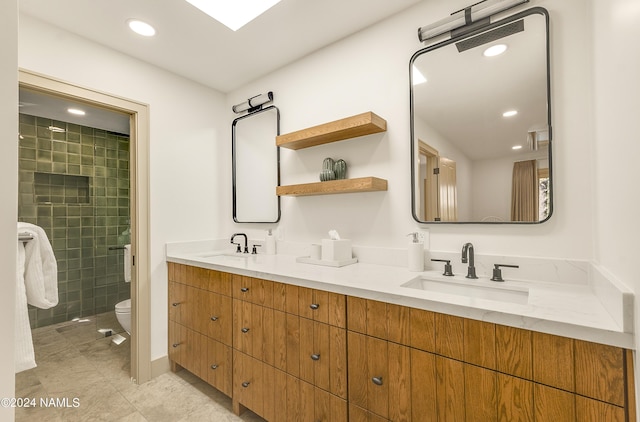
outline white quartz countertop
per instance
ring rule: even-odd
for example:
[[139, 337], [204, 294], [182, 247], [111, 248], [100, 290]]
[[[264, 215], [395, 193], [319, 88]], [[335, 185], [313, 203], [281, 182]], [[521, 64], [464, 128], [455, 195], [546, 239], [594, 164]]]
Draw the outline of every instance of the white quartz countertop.
[[[504, 325], [632, 349], [634, 348], [633, 333], [624, 331], [622, 325], [613, 318], [589, 284], [516, 281], [494, 282], [483, 276], [476, 280], [466, 280], [464, 276], [445, 277], [438, 271], [411, 272], [404, 268], [395, 266], [359, 263], [338, 268], [296, 262], [295, 255], [234, 254], [227, 251], [193, 251], [167, 248], [167, 261], [334, 292]], [[464, 283], [510, 291], [528, 291], [528, 297], [524, 296], [520, 303], [403, 287], [402, 285], [420, 276], [444, 283]]]

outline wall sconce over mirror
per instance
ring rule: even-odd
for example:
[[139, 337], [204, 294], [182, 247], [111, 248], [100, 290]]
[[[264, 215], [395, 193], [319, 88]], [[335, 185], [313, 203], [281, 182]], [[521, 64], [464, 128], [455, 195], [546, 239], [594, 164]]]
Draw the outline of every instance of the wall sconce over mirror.
[[280, 183], [279, 162], [279, 150], [274, 141], [279, 134], [279, 109], [274, 106], [263, 107], [273, 100], [273, 94], [270, 92], [250, 98], [245, 102], [231, 107], [235, 113], [247, 113], [235, 119], [232, 125], [232, 164], [233, 220], [238, 223], [274, 223], [280, 220], [280, 201], [276, 193], [276, 188]]
[[548, 31], [548, 12], [542, 8], [533, 8], [480, 27], [475, 25], [463, 34], [420, 50], [413, 55], [410, 61], [411, 154], [412, 186], [412, 211], [415, 221], [426, 223], [539, 223], [548, 219], [552, 211], [551, 121], [550, 102]]

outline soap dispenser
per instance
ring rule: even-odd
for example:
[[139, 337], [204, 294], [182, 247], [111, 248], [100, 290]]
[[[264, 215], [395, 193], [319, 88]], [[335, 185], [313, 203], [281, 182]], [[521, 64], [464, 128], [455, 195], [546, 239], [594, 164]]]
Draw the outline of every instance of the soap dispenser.
[[268, 232], [266, 238], [265, 247], [265, 251], [267, 255], [275, 255], [276, 253], [276, 242], [275, 238], [272, 233], [272, 229], [268, 229]]
[[411, 236], [411, 240], [408, 246], [408, 269], [411, 271], [415, 271], [420, 272], [424, 271], [424, 245], [422, 241], [420, 241], [420, 236], [418, 232], [414, 232], [407, 235], [407, 236]]

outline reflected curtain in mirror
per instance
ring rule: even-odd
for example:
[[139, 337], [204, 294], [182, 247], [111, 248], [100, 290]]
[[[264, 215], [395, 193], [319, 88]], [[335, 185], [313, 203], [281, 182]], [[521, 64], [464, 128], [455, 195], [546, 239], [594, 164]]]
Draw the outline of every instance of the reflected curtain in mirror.
[[538, 221], [538, 185], [537, 164], [536, 160], [529, 160], [527, 161], [515, 162], [513, 167], [512, 188], [511, 213], [511, 220], [518, 222], [533, 222]]

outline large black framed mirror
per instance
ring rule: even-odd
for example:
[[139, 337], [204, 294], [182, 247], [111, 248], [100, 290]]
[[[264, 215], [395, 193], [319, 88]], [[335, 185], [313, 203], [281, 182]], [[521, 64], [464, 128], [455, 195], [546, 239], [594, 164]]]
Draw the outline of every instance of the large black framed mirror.
[[276, 187], [280, 182], [279, 149], [274, 141], [280, 132], [280, 117], [278, 107], [270, 106], [249, 113], [235, 119], [232, 125], [232, 164], [233, 220], [237, 223], [274, 223], [280, 220], [280, 200], [276, 193]]
[[549, 18], [546, 9], [536, 7], [417, 51], [410, 59], [411, 162], [412, 215], [419, 223], [508, 223], [525, 224], [540, 223], [549, 219], [552, 213], [553, 197], [552, 183], [549, 39]]

